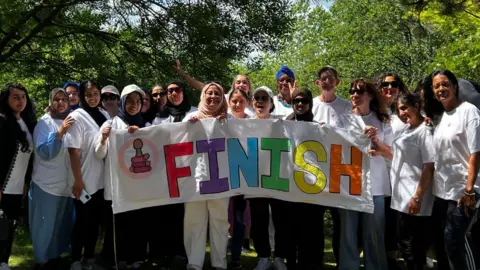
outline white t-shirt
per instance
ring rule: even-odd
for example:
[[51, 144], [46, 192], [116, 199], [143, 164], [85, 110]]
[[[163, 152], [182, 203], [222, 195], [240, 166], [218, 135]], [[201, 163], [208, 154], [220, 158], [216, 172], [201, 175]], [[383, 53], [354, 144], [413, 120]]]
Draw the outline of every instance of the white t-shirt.
[[[251, 117], [255, 114], [254, 113], [253, 109], [251, 105], [247, 106], [246, 106], [244, 110], [245, 114], [246, 114]], [[229, 94], [225, 94], [225, 98], [227, 102], [228, 105], [229, 103], [228, 104], [229, 99]], [[229, 114], [230, 112], [230, 107], [229, 109]]]
[[[71, 197], [71, 190], [73, 183], [68, 181], [72, 179], [70, 165], [69, 156], [66, 148], [61, 148], [60, 151], [53, 159], [47, 160], [42, 159], [40, 155], [35, 151], [35, 156], [32, 177], [32, 181], [40, 187], [44, 191], [53, 195]], [[53, 119], [49, 114], [45, 114], [36, 125], [33, 136], [35, 143], [35, 148], [47, 142], [50, 133], [57, 133], [63, 122], [61, 119]]]
[[336, 96], [335, 100], [329, 103], [322, 102], [319, 97], [313, 98], [313, 105], [312, 112], [314, 117], [314, 121], [321, 123], [325, 123], [331, 126], [335, 125], [338, 119], [342, 114], [351, 112], [352, 108], [351, 102]]
[[[186, 122], [190, 120], [193, 117], [197, 116], [198, 112], [199, 111], [193, 111], [195, 112], [191, 112], [186, 115], [182, 121], [182, 122]], [[227, 114], [227, 119], [235, 119], [231, 114]]]
[[[340, 116], [337, 122], [337, 127], [348, 129], [361, 129], [362, 133], [366, 126], [372, 126], [377, 128], [377, 136], [380, 141], [389, 146], [392, 146], [393, 136], [391, 127], [389, 123], [383, 123], [378, 120], [376, 113], [372, 111], [369, 115], [361, 116], [351, 113], [347, 113]], [[385, 160], [382, 156], [372, 156], [370, 160], [370, 176], [373, 196], [390, 196], [391, 194], [390, 179]]]
[[[458, 200], [463, 194], [466, 186], [468, 173], [470, 155], [480, 151], [480, 111], [473, 105], [467, 102], [462, 102], [456, 109], [450, 112], [444, 112], [441, 120], [435, 130], [434, 137], [435, 150], [438, 154], [435, 164], [435, 168], [433, 192], [434, 195], [445, 200]], [[480, 192], [480, 181], [478, 175], [474, 186], [475, 192]]]
[[[106, 121], [102, 126], [98, 135], [98, 139], [95, 146], [95, 151], [96, 157], [100, 160], [104, 160], [108, 158], [108, 154], [109, 140], [107, 139], [106, 143], [102, 147], [101, 143], [102, 131], [105, 127], [110, 126], [114, 129], [120, 130], [124, 130], [128, 128], [128, 126], [123, 120], [118, 117], [116, 117], [111, 120]], [[104, 171], [104, 200], [112, 200], [112, 187], [111, 170], [109, 162], [105, 162]]]
[[[404, 213], [408, 213], [408, 206], [420, 182], [424, 163], [434, 163], [435, 159], [435, 149], [433, 141], [433, 136], [429, 128], [423, 123], [415, 129], [410, 129], [410, 125], [406, 125], [403, 130], [397, 132], [397, 136], [395, 136], [392, 146], [393, 157], [390, 175], [392, 190], [391, 208]], [[432, 191], [432, 184], [424, 192], [419, 215], [424, 216], [430, 216], [432, 211], [434, 198]]]
[[[170, 115], [169, 117], [165, 118], [156, 117], [152, 123], [148, 123], [145, 125], [146, 127], [151, 126], [162, 125], [160, 124], [174, 123], [174, 117]], [[197, 112], [199, 108], [192, 106], [189, 112], [186, 113], [186, 115], [191, 114], [189, 113]]]
[[99, 138], [98, 135], [100, 129], [92, 117], [84, 110], [80, 108], [71, 113], [70, 116], [75, 120], [65, 135], [64, 140], [64, 148], [73, 148], [80, 149], [80, 158], [82, 178], [84, 183], [86, 192], [91, 195], [92, 195], [99, 190], [104, 188], [104, 161], [96, 157], [95, 152], [95, 147]]
[[293, 113], [293, 108], [290, 106], [285, 106], [283, 103], [279, 101], [278, 96], [274, 96], [273, 99], [273, 103], [275, 107], [274, 111], [270, 114], [277, 116], [282, 116], [280, 117], [291, 115], [289, 114]]
[[10, 194], [19, 195], [24, 193], [25, 179], [26, 174], [28, 167], [30, 158], [33, 152], [34, 147], [33, 144], [33, 139], [31, 134], [23, 119], [17, 120], [17, 121], [21, 128], [27, 135], [27, 140], [29, 144], [29, 148], [26, 152], [22, 152], [21, 149], [22, 145], [18, 142], [17, 153], [13, 161], [14, 163], [13, 167], [10, 174], [5, 186], [3, 193], [6, 194]]

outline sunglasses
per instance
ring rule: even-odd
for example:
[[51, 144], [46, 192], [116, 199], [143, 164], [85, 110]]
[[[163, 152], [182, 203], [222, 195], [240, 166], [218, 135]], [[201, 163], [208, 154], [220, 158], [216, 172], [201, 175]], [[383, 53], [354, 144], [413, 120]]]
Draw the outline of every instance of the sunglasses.
[[165, 92], [161, 92], [159, 93], [155, 93], [151, 95], [154, 97], [159, 97], [157, 96], [164, 97], [165, 97], [167, 93]]
[[362, 95], [366, 92], [365, 91], [364, 89], [350, 89], [349, 92], [350, 95], [354, 95], [356, 92], [358, 95]]
[[269, 100], [269, 96], [254, 96], [254, 100], [258, 102], [260, 101], [261, 102], [267, 102]]
[[302, 104], [307, 104], [309, 103], [309, 99], [305, 98], [297, 98], [293, 100], [293, 103], [297, 105], [301, 103]]
[[118, 101], [119, 99], [120, 98], [116, 95], [103, 94], [102, 96], [102, 100], [105, 101], [110, 101], [108, 100], [114, 101], [114, 100]]
[[169, 94], [173, 93], [174, 92], [178, 94], [182, 92], [182, 89], [179, 87], [171, 87], [173, 88], [168, 88], [167, 90]]
[[399, 87], [399, 83], [396, 81], [386, 82], [386, 81], [381, 83], [381, 88], [397, 88]]

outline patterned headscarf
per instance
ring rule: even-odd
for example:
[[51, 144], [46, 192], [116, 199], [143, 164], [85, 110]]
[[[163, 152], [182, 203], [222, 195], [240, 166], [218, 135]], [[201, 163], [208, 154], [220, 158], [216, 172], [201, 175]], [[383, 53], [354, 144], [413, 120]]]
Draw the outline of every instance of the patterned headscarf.
[[[201, 119], [208, 118], [212, 118], [223, 119], [227, 117], [227, 111], [228, 109], [227, 102], [225, 99], [224, 89], [219, 84], [215, 83], [207, 83], [203, 88], [201, 94], [200, 102], [198, 106], [199, 113], [198, 114], [198, 118]], [[207, 90], [212, 86], [217, 87], [220, 92], [220, 103], [216, 105], [208, 105], [206, 99], [207, 99], [206, 94]]]

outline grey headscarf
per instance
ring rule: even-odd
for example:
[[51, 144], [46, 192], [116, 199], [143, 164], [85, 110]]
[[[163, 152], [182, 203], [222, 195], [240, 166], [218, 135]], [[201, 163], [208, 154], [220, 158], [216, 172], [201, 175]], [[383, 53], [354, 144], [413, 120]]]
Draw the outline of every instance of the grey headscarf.
[[[70, 113], [68, 95], [66, 91], [64, 89], [60, 88], [55, 88], [50, 92], [49, 97], [49, 106], [47, 109], [48, 112], [53, 119], [59, 119], [64, 120], [69, 114]], [[67, 101], [66, 99], [66, 104], [67, 108], [65, 112], [61, 113], [57, 111], [53, 108], [53, 101], [55, 97], [59, 92], [63, 92], [65, 94]]]

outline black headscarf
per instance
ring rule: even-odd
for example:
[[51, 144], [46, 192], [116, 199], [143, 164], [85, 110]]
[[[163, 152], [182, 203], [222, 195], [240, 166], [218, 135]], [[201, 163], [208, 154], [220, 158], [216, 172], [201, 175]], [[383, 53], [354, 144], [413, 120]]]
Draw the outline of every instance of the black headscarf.
[[135, 91], [127, 95], [122, 96], [120, 100], [120, 105], [117, 113], [117, 117], [118, 117], [124, 121], [128, 126], [137, 126], [142, 129], [145, 125], [145, 121], [142, 115], [141, 111], [138, 113], [134, 115], [130, 115], [126, 110], [126, 101], [128, 96], [133, 94], [136, 93], [141, 96], [142, 104], [143, 107], [143, 95], [144, 94], [139, 91]]
[[99, 90], [96, 82], [92, 80], [87, 80], [89, 81], [82, 81], [79, 88], [80, 108], [84, 109], [88, 114], [92, 117], [100, 128], [107, 119], [104, 114], [101, 113], [99, 109], [100, 107], [101, 102], [100, 102], [94, 107], [90, 107], [86, 101], [85, 97], [85, 93], [88, 87], [96, 87], [100, 96], [100, 90]]
[[182, 89], [183, 93], [183, 100], [179, 105], [175, 105], [168, 100], [167, 101], [166, 110], [170, 116], [171, 115], [174, 119], [174, 122], [181, 122], [184, 118], [187, 113], [191, 110], [191, 105], [185, 92], [183, 85], [180, 81], [175, 80], [170, 82], [167, 86], [172, 84], [176, 84], [177, 85]]
[[155, 103], [151, 91], [147, 90], [148, 89], [143, 89], [143, 90], [145, 93], [145, 95], [148, 95], [150, 99], [150, 107], [145, 113], [141, 113], [141, 115], [146, 123], [152, 123], [156, 116], [158, 107]]
[[308, 111], [307, 111], [302, 114], [296, 114], [295, 111], [287, 117], [287, 120], [304, 121], [308, 122], [312, 122], [313, 120], [313, 115], [312, 111], [313, 105], [313, 98], [312, 94], [309, 89], [303, 88], [302, 89], [298, 89], [293, 92], [292, 97], [292, 107], [294, 99], [298, 96], [301, 96], [308, 99], [309, 105]]

